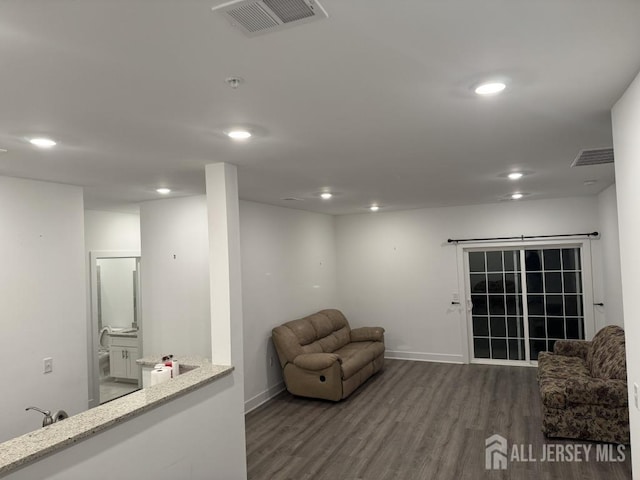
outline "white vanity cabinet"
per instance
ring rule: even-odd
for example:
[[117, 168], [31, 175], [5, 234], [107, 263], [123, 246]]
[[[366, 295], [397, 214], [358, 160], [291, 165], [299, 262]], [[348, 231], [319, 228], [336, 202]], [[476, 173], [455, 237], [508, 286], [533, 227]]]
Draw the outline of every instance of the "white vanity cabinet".
[[110, 367], [110, 376], [117, 378], [139, 380], [139, 366], [136, 362], [138, 355], [138, 341], [137, 336], [111, 335], [110, 354], [109, 353]]

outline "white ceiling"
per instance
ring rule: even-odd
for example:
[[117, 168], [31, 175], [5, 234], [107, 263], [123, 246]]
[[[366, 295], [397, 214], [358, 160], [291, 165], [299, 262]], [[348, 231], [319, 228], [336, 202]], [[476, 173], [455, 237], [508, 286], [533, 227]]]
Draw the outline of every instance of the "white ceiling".
[[[167, 185], [180, 195], [204, 193], [204, 165], [222, 160], [238, 165], [241, 196], [246, 199], [335, 214], [362, 212], [371, 201], [381, 203], [383, 210], [493, 202], [516, 190], [525, 191], [530, 199], [595, 194], [613, 182], [613, 166], [569, 168], [579, 149], [611, 146], [610, 109], [640, 68], [640, 2], [629, 0], [386, 0], [320, 0], [331, 18], [248, 39], [210, 8], [221, 1], [181, 0], [5, 0], [0, 3], [0, 143], [0, 174], [84, 185], [89, 208], [122, 209], [128, 203], [158, 198], [154, 188]], [[478, 98], [470, 86], [495, 74], [510, 79], [507, 92], [494, 98]], [[257, 134], [244, 144], [232, 141], [221, 132], [232, 125], [247, 126]], [[60, 142], [54, 150], [42, 151], [26, 143], [25, 136], [48, 135]], [[532, 173], [515, 184], [499, 175], [520, 168]], [[246, 80], [236, 91], [223, 81], [234, 74]], [[326, 202], [316, 195], [327, 187], [338, 194]], [[299, 197], [305, 201], [283, 202], [282, 197]], [[584, 186], [584, 180], [599, 180], [594, 186]]]

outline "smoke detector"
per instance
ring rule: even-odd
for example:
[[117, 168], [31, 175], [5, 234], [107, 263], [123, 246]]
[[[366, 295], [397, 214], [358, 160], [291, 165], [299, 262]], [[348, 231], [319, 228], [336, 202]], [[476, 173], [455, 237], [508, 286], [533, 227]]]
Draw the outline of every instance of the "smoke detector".
[[241, 77], [229, 77], [225, 79], [225, 83], [235, 90], [236, 89], [242, 84], [244, 83], [244, 79]]
[[581, 150], [576, 158], [571, 165], [571, 167], [584, 166], [588, 166], [606, 164], [614, 162], [614, 148], [601, 148], [599, 149], [589, 149]]
[[279, 30], [289, 26], [297, 25], [329, 17], [324, 8], [316, 0], [237, 0], [211, 8], [212, 10], [222, 14], [236, 27], [246, 35], [251, 37]]

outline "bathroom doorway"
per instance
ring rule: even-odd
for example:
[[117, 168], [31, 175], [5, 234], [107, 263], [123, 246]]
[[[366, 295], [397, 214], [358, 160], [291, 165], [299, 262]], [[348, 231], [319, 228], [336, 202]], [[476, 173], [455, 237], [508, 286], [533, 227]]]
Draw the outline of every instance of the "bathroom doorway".
[[102, 404], [133, 392], [141, 388], [141, 370], [136, 360], [142, 357], [142, 332], [140, 292], [140, 252], [91, 252], [91, 322], [93, 359], [90, 399], [90, 407]]

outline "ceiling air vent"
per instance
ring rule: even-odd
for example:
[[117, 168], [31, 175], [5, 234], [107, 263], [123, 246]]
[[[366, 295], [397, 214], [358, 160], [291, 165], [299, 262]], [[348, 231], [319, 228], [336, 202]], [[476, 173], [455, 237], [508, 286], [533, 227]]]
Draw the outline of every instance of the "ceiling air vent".
[[613, 148], [602, 148], [598, 149], [589, 149], [581, 150], [576, 158], [571, 165], [571, 167], [584, 166], [588, 166], [606, 164], [614, 162], [614, 152]]
[[250, 37], [282, 29], [288, 26], [296, 25], [329, 17], [321, 5], [314, 0], [240, 0], [223, 4], [212, 9], [224, 15], [231, 23]]

